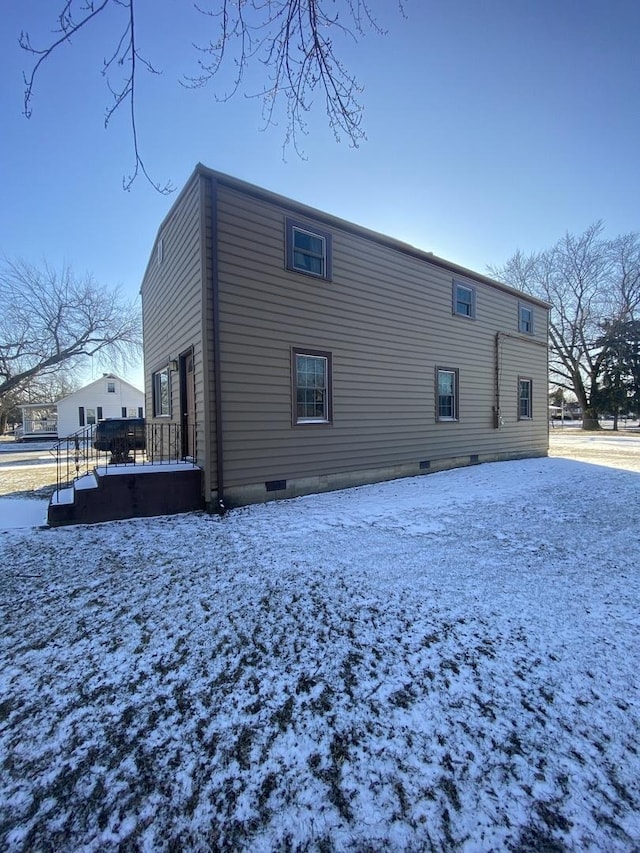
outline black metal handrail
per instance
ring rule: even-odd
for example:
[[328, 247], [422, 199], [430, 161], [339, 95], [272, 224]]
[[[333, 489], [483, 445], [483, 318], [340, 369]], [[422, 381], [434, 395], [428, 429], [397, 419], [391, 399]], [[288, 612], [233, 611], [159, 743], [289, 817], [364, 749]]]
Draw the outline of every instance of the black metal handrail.
[[[61, 440], [49, 451], [56, 461], [56, 490], [68, 488], [81, 477], [92, 472], [95, 468], [106, 465], [128, 467], [132, 465], [159, 465], [180, 462], [196, 466], [195, 457], [196, 425], [188, 427], [192, 432], [191, 441], [187, 441], [184, 429], [179, 423], [145, 423], [144, 428], [144, 441], [132, 441], [129, 436], [117, 437], [110, 440], [108, 449], [97, 450], [94, 446], [96, 426], [92, 424]], [[187, 456], [184, 450], [188, 447], [194, 448], [194, 456]]]

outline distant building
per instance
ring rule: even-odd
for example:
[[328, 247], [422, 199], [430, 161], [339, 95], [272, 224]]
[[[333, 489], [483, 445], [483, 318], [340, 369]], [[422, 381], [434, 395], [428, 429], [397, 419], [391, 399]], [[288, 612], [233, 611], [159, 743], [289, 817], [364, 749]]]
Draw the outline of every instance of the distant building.
[[66, 437], [84, 427], [92, 425], [103, 419], [117, 417], [144, 417], [144, 393], [126, 381], [113, 374], [109, 373], [65, 397], [57, 403], [58, 438]]
[[28, 404], [21, 406], [23, 416], [22, 437], [26, 439], [47, 439], [64, 438], [105, 418], [118, 417], [144, 417], [144, 393], [114, 374], [109, 373], [54, 403]]

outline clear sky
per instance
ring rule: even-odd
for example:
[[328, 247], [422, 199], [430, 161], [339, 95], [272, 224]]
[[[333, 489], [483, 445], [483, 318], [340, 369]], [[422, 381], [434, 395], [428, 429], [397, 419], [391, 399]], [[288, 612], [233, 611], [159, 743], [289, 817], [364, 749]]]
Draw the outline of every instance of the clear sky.
[[[213, 89], [185, 90], [178, 79], [196, 70], [193, 43], [216, 37], [210, 20], [196, 15], [189, 0], [138, 0], [137, 38], [141, 52], [164, 72], [159, 76], [140, 75], [138, 109], [140, 147], [153, 178], [181, 187], [198, 162], [413, 244], [481, 272], [504, 261], [518, 248], [529, 252], [549, 246], [567, 230], [577, 232], [603, 218], [608, 236], [640, 229], [640, 0], [406, 0], [406, 18], [398, 12], [394, 0], [369, 0], [387, 34], [368, 33], [357, 44], [346, 42], [342, 57], [364, 87], [366, 141], [357, 149], [335, 143], [319, 101], [311, 114], [303, 161], [292, 150], [282, 159], [283, 126], [263, 129], [260, 102], [239, 95], [230, 103], [215, 103]], [[130, 192], [122, 191], [122, 180], [133, 164], [129, 119], [123, 110], [104, 131], [103, 118], [110, 97], [101, 73], [103, 59], [113, 47], [117, 10], [87, 29], [46, 64], [36, 86], [31, 120], [22, 116], [23, 73], [31, 59], [17, 45], [21, 30], [29, 31], [35, 45], [45, 42], [63, 0], [4, 0], [0, 36], [0, 256], [70, 265], [79, 273], [90, 272], [104, 285], [116, 285], [135, 298], [157, 229], [175, 197], [160, 196], [140, 177]]]

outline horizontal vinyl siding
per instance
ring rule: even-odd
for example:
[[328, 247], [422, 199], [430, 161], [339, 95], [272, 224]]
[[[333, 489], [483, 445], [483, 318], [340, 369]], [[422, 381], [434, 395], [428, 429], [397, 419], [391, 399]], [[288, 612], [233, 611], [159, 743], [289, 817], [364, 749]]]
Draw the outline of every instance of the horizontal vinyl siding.
[[[153, 420], [152, 374], [166, 366], [169, 360], [176, 359], [193, 346], [195, 380], [196, 416], [199, 448], [203, 446], [205, 399], [202, 332], [203, 322], [200, 194], [200, 179], [197, 175], [185, 189], [157, 236], [163, 243], [163, 261], [158, 263], [156, 242], [141, 289], [144, 331], [145, 383], [148, 419]], [[171, 373], [172, 422], [179, 423], [181, 419], [179, 372]], [[166, 422], [166, 417], [157, 421]]]
[[[546, 449], [546, 414], [534, 424], [511, 423], [506, 388], [515, 370], [514, 407], [517, 403], [517, 375], [528, 375], [521, 366], [535, 364], [534, 394], [546, 379], [546, 351], [523, 336], [503, 346], [503, 360], [508, 359], [502, 375], [505, 425], [495, 430], [496, 332], [518, 335], [518, 298], [483, 283], [471, 282], [476, 289], [477, 320], [452, 315], [452, 274], [425, 261], [358, 236], [333, 230], [333, 276], [330, 282], [284, 270], [284, 209], [221, 186], [219, 194], [218, 240], [225, 463], [227, 486], [375, 468], [477, 453], [526, 452], [534, 442], [538, 453]], [[290, 347], [331, 351], [333, 368], [333, 425], [291, 427]], [[435, 365], [460, 371], [460, 423], [438, 423], [435, 418]], [[534, 305], [536, 341], [546, 342], [546, 311]]]

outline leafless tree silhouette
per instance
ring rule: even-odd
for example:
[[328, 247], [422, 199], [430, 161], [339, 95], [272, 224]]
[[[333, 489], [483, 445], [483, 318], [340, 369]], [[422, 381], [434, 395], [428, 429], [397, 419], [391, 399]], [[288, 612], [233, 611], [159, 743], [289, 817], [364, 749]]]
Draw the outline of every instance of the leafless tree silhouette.
[[[180, 81], [187, 87], [197, 88], [211, 84], [225, 67], [232, 67], [232, 83], [228, 91], [216, 94], [216, 101], [228, 101], [244, 88], [248, 69], [256, 64], [263, 66], [267, 82], [256, 91], [244, 91], [247, 96], [261, 99], [265, 126], [274, 124], [276, 108], [284, 101], [286, 112], [284, 149], [290, 145], [302, 157], [301, 137], [307, 132], [307, 117], [317, 94], [323, 100], [330, 127], [337, 141], [345, 138], [356, 148], [365, 138], [362, 120], [361, 86], [339, 55], [337, 43], [357, 42], [368, 29], [380, 35], [384, 32], [373, 13], [370, 0], [218, 0], [213, 9], [194, 3], [194, 7], [207, 21], [214, 36], [203, 44], [196, 46], [198, 71]], [[115, 40], [107, 50], [102, 69], [112, 98], [105, 113], [105, 127], [120, 107], [129, 111], [135, 168], [123, 181], [124, 188], [129, 189], [140, 173], [162, 194], [174, 190], [169, 182], [162, 185], [152, 179], [143, 158], [136, 117], [136, 85], [141, 68], [154, 75], [160, 71], [148, 58], [148, 46], [141, 52], [140, 43], [144, 38], [136, 19], [136, 0], [65, 0], [57, 14], [53, 38], [41, 46], [35, 45], [28, 30], [21, 33], [20, 46], [34, 58], [30, 70], [24, 74], [24, 113], [28, 118], [32, 114], [35, 83], [47, 60], [56, 52], [90, 27], [98, 25], [100, 16], [109, 8], [121, 13], [122, 22]], [[405, 14], [405, 0], [396, 0], [400, 13]]]

